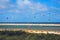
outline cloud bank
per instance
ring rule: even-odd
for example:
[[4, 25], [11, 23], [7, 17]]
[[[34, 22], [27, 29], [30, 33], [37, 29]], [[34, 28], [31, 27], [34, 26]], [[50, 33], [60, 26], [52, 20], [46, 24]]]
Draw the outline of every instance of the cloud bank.
[[[2, 18], [3, 16], [8, 16], [10, 19], [14, 19], [15, 20], [16, 19], [17, 20], [17, 17], [20, 18], [19, 21], [21, 21], [21, 19], [22, 19], [23, 22], [25, 20], [26, 21], [28, 18], [30, 21], [33, 20], [34, 21], [35, 20], [36, 21], [36, 20], [43, 21], [45, 20], [45, 21], [48, 21], [49, 18], [53, 20], [54, 17], [54, 21], [56, 19], [58, 20], [59, 19], [60, 20], [59, 16], [60, 17], [59, 13], [60, 14], [60, 8], [59, 5], [57, 6], [57, 4], [60, 4], [59, 2], [60, 2], [60, 1], [56, 1], [56, 0], [51, 0], [52, 2], [55, 2], [55, 3], [53, 3], [53, 5], [50, 6], [45, 3], [45, 4], [40, 2], [35, 2], [34, 1], [33, 2], [31, 0], [16, 0], [16, 2], [12, 1], [12, 0], [0, 0], [0, 17], [2, 13]], [[1, 19], [1, 17], [0, 18], [1, 20], [4, 20], [4, 19]], [[26, 19], [24, 19], [25, 17]], [[6, 14], [4, 15], [4, 14]], [[49, 2], [50, 3], [50, 2]], [[52, 3], [51, 3], [52, 4]], [[10, 15], [10, 16], [9, 16]], [[57, 17], [58, 17], [58, 18]], [[24, 19], [24, 20], [23, 19]], [[40, 19], [41, 19], [41, 20]]]
[[29, 0], [18, 0], [17, 3], [17, 7], [18, 9], [22, 9], [22, 11], [26, 11], [27, 13], [27, 10], [31, 12], [32, 13], [41, 12], [39, 11], [45, 12], [43, 11], [48, 11], [47, 7], [44, 5], [38, 2], [39, 3], [33, 3]]
[[[16, 1], [16, 4], [12, 4], [10, 3], [10, 0], [0, 0], [0, 9], [2, 9], [6, 11], [6, 10], [10, 12], [18, 12], [18, 13], [20, 12], [20, 13], [23, 13], [23, 12], [28, 12], [28, 11], [32, 13], [36, 13], [36, 12], [39, 12], [42, 11], [43, 12], [48, 10], [46, 6], [40, 3], [32, 3], [30, 0], [18, 0]], [[8, 9], [8, 10], [7, 10]]]

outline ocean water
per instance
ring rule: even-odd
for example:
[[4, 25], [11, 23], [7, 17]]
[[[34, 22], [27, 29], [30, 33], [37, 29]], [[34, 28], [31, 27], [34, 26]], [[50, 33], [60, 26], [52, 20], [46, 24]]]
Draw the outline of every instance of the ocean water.
[[60, 26], [26, 26], [14, 25], [0, 25], [0, 28], [6, 28], [4, 29], [11, 28], [16, 28], [25, 29], [29, 29], [40, 30], [49, 30], [60, 31]]

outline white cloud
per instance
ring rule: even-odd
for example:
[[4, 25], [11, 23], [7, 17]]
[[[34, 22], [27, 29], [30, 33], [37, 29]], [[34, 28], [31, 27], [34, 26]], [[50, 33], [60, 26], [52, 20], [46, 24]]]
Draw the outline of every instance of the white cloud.
[[17, 13], [35, 13], [40, 12], [44, 12], [48, 11], [47, 5], [46, 7], [44, 4], [38, 3], [33, 3], [29, 0], [17, 0], [17, 4], [16, 5], [12, 4], [10, 4], [10, 0], [0, 0], [0, 11], [2, 9], [6, 11], [7, 8], [8, 10], [8, 12], [14, 13], [12, 12]]
[[11, 1], [9, 0], [0, 0], [0, 3], [5, 3]]
[[[10, 3], [10, 0], [0, 0], [0, 11], [1, 9], [0, 13], [3, 13], [9, 12], [10, 13], [11, 12], [12, 13], [16, 11], [16, 6], [15, 5]], [[2, 11], [3, 12], [1, 12], [1, 11]]]
[[0, 5], [0, 9], [3, 9], [7, 7], [3, 5]]
[[47, 7], [44, 5], [40, 3], [33, 3], [29, 0], [18, 0], [17, 3], [17, 8], [21, 10], [21, 9], [25, 11], [28, 10], [33, 13], [39, 12], [40, 11], [45, 12], [43, 11], [48, 11]]
[[7, 8], [7, 7], [9, 0], [0, 0], [0, 9], [4, 9]]
[[22, 1], [25, 3], [23, 4], [30, 4], [30, 2], [31, 1], [27, 0]]

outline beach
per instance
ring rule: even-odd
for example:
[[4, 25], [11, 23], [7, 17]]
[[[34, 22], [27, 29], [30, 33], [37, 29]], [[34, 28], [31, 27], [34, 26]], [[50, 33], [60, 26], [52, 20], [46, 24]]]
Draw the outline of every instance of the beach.
[[56, 31], [48, 30], [35, 30], [23, 29], [0, 29], [0, 31], [20, 31], [20, 30], [30, 33], [41, 33], [48, 34], [46, 33], [52, 34], [56, 34], [60, 35], [60, 31]]

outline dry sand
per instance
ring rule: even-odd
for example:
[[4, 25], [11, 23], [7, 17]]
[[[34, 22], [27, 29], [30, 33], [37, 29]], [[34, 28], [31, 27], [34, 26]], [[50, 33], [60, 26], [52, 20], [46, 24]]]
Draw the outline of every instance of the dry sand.
[[7, 31], [5, 30], [10, 31], [20, 31], [20, 30], [31, 33], [41, 33], [48, 34], [46, 33], [52, 34], [56, 34], [60, 35], [60, 31], [56, 31], [48, 30], [37, 30], [25, 29], [15, 29], [11, 28], [13, 29], [0, 29], [0, 31]]

